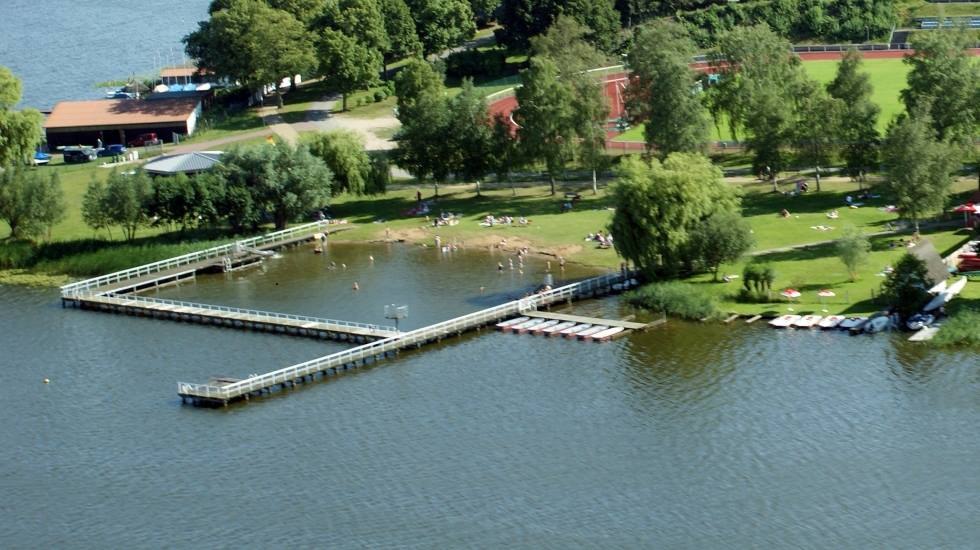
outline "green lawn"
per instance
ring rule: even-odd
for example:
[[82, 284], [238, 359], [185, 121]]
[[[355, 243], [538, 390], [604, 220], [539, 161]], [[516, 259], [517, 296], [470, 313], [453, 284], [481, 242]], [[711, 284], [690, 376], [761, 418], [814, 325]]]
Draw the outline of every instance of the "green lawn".
[[912, 17], [951, 17], [970, 16], [975, 15], [980, 16], [980, 3], [926, 3], [915, 10]]
[[[899, 59], [866, 59], [863, 64], [863, 70], [869, 74], [873, 88], [872, 100], [882, 108], [877, 126], [883, 132], [893, 117], [904, 111], [904, 106], [900, 100], [900, 92], [906, 85], [906, 78], [909, 68]], [[811, 78], [823, 84], [829, 83], [835, 76], [839, 61], [808, 61], [803, 63], [804, 69]], [[712, 125], [712, 141], [729, 141], [734, 140], [727, 126], [727, 117], [723, 116], [719, 123], [719, 129]], [[616, 137], [614, 141], [644, 141], [644, 124], [633, 127]]]

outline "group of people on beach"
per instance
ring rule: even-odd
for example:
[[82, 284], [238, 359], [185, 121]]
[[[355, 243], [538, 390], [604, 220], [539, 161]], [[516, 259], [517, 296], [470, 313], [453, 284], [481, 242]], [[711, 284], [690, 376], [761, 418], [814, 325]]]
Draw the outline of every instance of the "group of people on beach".
[[611, 233], [605, 233], [604, 235], [601, 229], [593, 233], [589, 233], [585, 240], [591, 242], [597, 242], [599, 248], [608, 248], [612, 246], [613, 242], [613, 237]]
[[[511, 216], [507, 215], [496, 217], [489, 213], [480, 224], [487, 227], [493, 227], [497, 225], [513, 225], [516, 219]], [[524, 216], [519, 216], [516, 220], [516, 224], [523, 226], [531, 222]]]

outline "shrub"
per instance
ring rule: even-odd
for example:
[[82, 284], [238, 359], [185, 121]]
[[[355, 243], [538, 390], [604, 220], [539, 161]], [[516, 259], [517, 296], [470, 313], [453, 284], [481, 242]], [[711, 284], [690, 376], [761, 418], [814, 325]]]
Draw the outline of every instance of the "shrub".
[[708, 318], [716, 318], [720, 315], [715, 298], [694, 286], [689, 284], [676, 282], [648, 284], [626, 295], [627, 301], [631, 304], [646, 309], [681, 318], [698, 320]]
[[980, 311], [972, 310], [961, 310], [947, 319], [931, 341], [932, 344], [939, 346], [970, 346], [975, 347], [980, 346]]
[[379, 89], [374, 91], [373, 96], [374, 102], [380, 102], [385, 100], [389, 96], [384, 89]]

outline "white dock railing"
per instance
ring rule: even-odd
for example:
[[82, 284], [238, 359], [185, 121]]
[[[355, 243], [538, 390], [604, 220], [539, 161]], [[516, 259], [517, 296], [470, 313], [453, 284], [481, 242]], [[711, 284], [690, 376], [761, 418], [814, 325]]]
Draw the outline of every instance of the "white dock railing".
[[[324, 318], [233, 307], [140, 296], [130, 294], [118, 295], [112, 293], [104, 294], [90, 292], [79, 295], [81, 299], [99, 297], [99, 301], [109, 301], [121, 305], [127, 305], [131, 304], [153, 309], [152, 305], [160, 305], [194, 309], [209, 312], [224, 312], [244, 316], [263, 318], [273, 321], [290, 321], [307, 322], [373, 331], [397, 333], [397, 327]], [[257, 322], [264, 322], [259, 318]], [[193, 314], [199, 314], [194, 312], [187, 312]]]
[[516, 314], [597, 290], [606, 288], [623, 279], [619, 272], [584, 280], [459, 317], [336, 353], [222, 386], [178, 382], [177, 387], [179, 395], [225, 401], [279, 384], [293, 381], [318, 372], [356, 362], [371, 357], [382, 355], [441, 337], [461, 332]]
[[258, 248], [295, 239], [301, 235], [327, 229], [329, 221], [320, 221], [301, 225], [275, 232], [227, 244], [124, 270], [62, 286], [61, 291], [62, 296], [68, 298], [73, 297], [82, 292], [99, 288], [104, 286], [187, 265], [209, 259], [235, 255], [247, 248]]

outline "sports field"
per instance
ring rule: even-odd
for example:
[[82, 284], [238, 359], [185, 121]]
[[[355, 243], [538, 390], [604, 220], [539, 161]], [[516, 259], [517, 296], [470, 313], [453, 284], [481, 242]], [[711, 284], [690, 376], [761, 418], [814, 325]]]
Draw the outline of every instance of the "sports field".
[[[909, 68], [900, 58], [887, 58], [881, 59], [865, 58], [863, 62], [863, 71], [869, 74], [873, 90], [872, 98], [881, 108], [878, 124], [879, 130], [884, 131], [893, 117], [904, 111], [904, 106], [900, 100], [900, 91], [906, 87], [906, 78]], [[829, 83], [835, 76], [840, 60], [803, 61], [803, 68], [810, 77], [823, 84]], [[643, 125], [637, 125], [618, 136], [612, 141], [643, 141]], [[722, 122], [720, 130], [712, 127], [713, 141], [729, 141], [733, 140], [726, 123]]]

